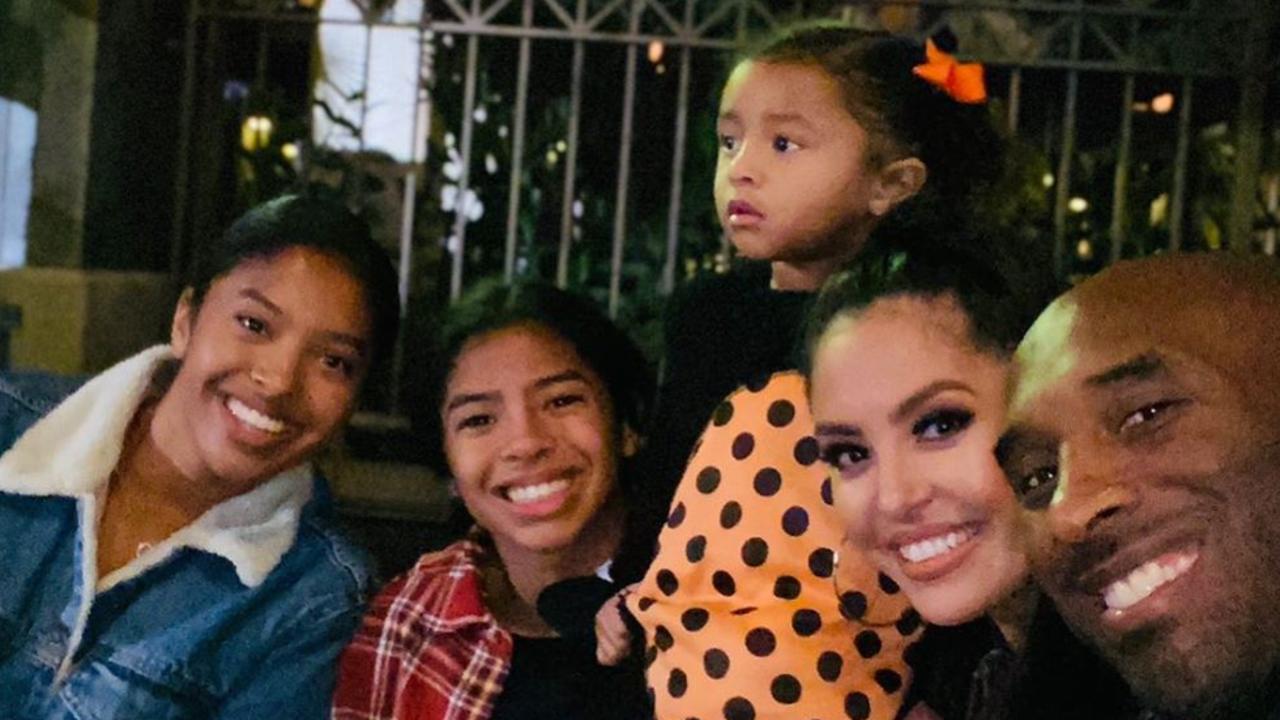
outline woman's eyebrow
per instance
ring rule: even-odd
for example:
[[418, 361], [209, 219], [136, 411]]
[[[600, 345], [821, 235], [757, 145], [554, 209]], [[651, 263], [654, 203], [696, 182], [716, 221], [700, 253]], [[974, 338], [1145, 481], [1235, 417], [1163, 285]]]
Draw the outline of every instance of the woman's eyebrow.
[[446, 414], [461, 406], [472, 403], [482, 402], [496, 400], [499, 395], [495, 392], [480, 392], [478, 393], [465, 393], [456, 395], [450, 398], [447, 403], [445, 409]]
[[548, 376], [538, 379], [534, 384], [534, 388], [539, 390], [554, 385], [569, 382], [586, 382], [587, 378], [579, 371], [570, 369]]
[[239, 295], [262, 305], [271, 312], [277, 315], [283, 314], [284, 311], [277, 305], [256, 289], [250, 287], [240, 290]]
[[822, 437], [860, 437], [862, 433], [861, 429], [855, 425], [840, 423], [820, 423], [815, 426], [815, 436]]
[[890, 415], [891, 423], [899, 423], [913, 414], [922, 405], [936, 395], [946, 391], [962, 391], [971, 395], [975, 394], [972, 388], [965, 383], [958, 380], [946, 379], [933, 382], [918, 390], [898, 405]]

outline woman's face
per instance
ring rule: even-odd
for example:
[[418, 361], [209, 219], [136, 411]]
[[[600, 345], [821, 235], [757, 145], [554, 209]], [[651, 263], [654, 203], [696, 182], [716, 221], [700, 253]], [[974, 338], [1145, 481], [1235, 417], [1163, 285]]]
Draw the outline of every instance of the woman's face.
[[448, 378], [442, 412], [446, 458], [456, 480], [458, 493], [477, 523], [491, 534], [500, 552], [523, 551], [560, 553], [592, 550], [581, 545], [621, 536], [617, 514], [604, 512], [618, 503], [616, 470], [621, 447], [611, 405], [604, 383], [566, 340], [540, 325], [521, 324], [477, 336], [466, 342]]
[[158, 405], [151, 429], [158, 446], [188, 478], [222, 484], [222, 491], [237, 494], [311, 457], [342, 425], [352, 411], [367, 367], [371, 341], [371, 321], [363, 288], [338, 259], [312, 249], [293, 247], [271, 257], [247, 260], [211, 283], [198, 309], [186, 294], [179, 302], [172, 327], [171, 348], [182, 364], [176, 378]]
[[901, 587], [927, 622], [950, 625], [976, 618], [1022, 583], [1027, 572], [1021, 534], [1016, 528], [1016, 503], [992, 453], [1003, 422], [1006, 362], [974, 346], [963, 310], [952, 298], [927, 299], [910, 296], [880, 300], [861, 313], [841, 316], [829, 326], [816, 347], [811, 380], [812, 405], [822, 456], [831, 468], [836, 506], [845, 522], [850, 542], [868, 552]]

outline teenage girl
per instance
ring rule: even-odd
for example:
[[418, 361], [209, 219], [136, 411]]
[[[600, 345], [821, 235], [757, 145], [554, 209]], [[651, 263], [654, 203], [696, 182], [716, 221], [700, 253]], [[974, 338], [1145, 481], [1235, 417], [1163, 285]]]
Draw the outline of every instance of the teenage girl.
[[[635, 451], [653, 386], [652, 373], [638, 348], [591, 303], [552, 286], [482, 284], [448, 310], [434, 353], [427, 391], [435, 431], [427, 434], [438, 469], [450, 477], [475, 526], [467, 538], [421, 558], [415, 566], [382, 590], [342, 659], [333, 715], [336, 720], [639, 720], [649, 716], [639, 664], [603, 668], [596, 661], [593, 635], [559, 631], [552, 621], [560, 607], [547, 607], [543, 589], [562, 580], [605, 573], [623, 534], [628, 479], [626, 464]], [[577, 581], [557, 604], [571, 603], [587, 587]]]
[[[672, 432], [652, 439], [647, 478], [655, 482], [649, 497], [667, 497], [662, 486], [690, 458], [658, 542], [661, 550], [627, 604], [645, 628], [658, 717], [893, 717], [907, 676], [900, 652], [920, 624], [891, 583], [857, 555], [836, 553], [844, 530], [829, 509], [830, 489], [818, 461], [802, 378], [791, 369], [808, 298], [830, 273], [862, 251], [875, 224], [904, 202], [967, 208], [998, 173], [1001, 145], [987, 117], [979, 70], [902, 38], [822, 23], [790, 29], [735, 67], [723, 91], [718, 126], [721, 148], [714, 189], [720, 220], [742, 256], [768, 264], [696, 286], [677, 304], [669, 335], [668, 378], [653, 428]], [[600, 614], [602, 658], [618, 652], [615, 615], [608, 606]], [[659, 520], [631, 535], [633, 556], [641, 556]], [[690, 457], [688, 449], [708, 415], [712, 421]], [[743, 382], [747, 388], [715, 402]]]
[[21, 381], [0, 381], [0, 550], [0, 718], [326, 718], [337, 657], [361, 615], [370, 577], [361, 556], [331, 526], [309, 461], [349, 418], [371, 363], [389, 356], [400, 317], [394, 269], [364, 224], [340, 205], [303, 197], [284, 197], [251, 210], [208, 248], [174, 312], [171, 341], [116, 364], [63, 399]]

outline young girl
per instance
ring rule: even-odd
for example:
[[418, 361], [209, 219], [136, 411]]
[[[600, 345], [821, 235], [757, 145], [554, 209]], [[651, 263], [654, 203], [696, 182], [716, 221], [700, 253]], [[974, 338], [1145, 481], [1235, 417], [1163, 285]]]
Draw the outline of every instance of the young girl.
[[625, 511], [623, 462], [634, 454], [653, 385], [651, 372], [636, 346], [592, 305], [551, 286], [482, 286], [448, 312], [429, 387], [445, 468], [476, 525], [470, 537], [420, 559], [416, 566], [382, 591], [342, 660], [333, 716], [338, 719], [548, 718], [643, 718], [649, 715], [639, 665], [605, 668], [595, 662], [594, 636], [563, 636], [545, 618], [559, 609], [538, 601], [547, 585], [566, 579], [605, 573], [622, 536]]
[[[716, 199], [726, 233], [743, 256], [768, 263], [767, 271], [716, 278], [677, 303], [669, 334], [668, 381], [659, 400], [656, 436], [642, 476], [654, 482], [648, 493], [659, 501], [672, 496], [663, 486], [689, 460], [658, 543], [661, 549], [627, 604], [645, 628], [658, 717], [894, 717], [908, 676], [901, 651], [920, 625], [892, 585], [856, 554], [836, 553], [844, 530], [829, 509], [830, 497], [816, 453], [802, 377], [791, 370], [809, 296], [835, 268], [861, 252], [875, 224], [905, 201], [965, 206], [999, 171], [1000, 145], [981, 102], [981, 85], [945, 81], [975, 71], [906, 39], [825, 24], [793, 28], [738, 65], [725, 86], [720, 109]], [[625, 577], [654, 544], [641, 522], [618, 573]], [[601, 611], [602, 656], [616, 655], [618, 618], [610, 606]], [[690, 456], [688, 448], [709, 414], [711, 423]], [[714, 403], [743, 382], [747, 388]]]
[[[873, 560], [900, 588], [926, 622], [949, 627], [927, 629], [921, 643], [912, 648], [917, 673], [902, 711], [911, 719], [969, 720], [1024, 717], [1107, 718], [1124, 709], [1123, 687], [1072, 640], [1048, 607], [1037, 613], [1038, 593], [1030, 586], [1016, 500], [996, 461], [994, 448], [1003, 424], [1008, 363], [1019, 339], [1051, 296], [1052, 283], [1017, 268], [1013, 247], [975, 240], [942, 226], [877, 232], [891, 247], [863, 258], [831, 279], [815, 303], [809, 327], [810, 393], [820, 455], [834, 478], [833, 497], [852, 545]], [[1037, 669], [1035, 657], [1049, 661]]]
[[[735, 388], [796, 367], [795, 352], [808, 300], [832, 270], [861, 252], [871, 229], [901, 202], [969, 208], [977, 204], [1002, 170], [1003, 144], [990, 123], [978, 65], [956, 65], [943, 54], [903, 38], [826, 23], [798, 26], [784, 32], [737, 64], [723, 90], [717, 131], [721, 145], [714, 188], [718, 214], [727, 235], [744, 261], [727, 274], [696, 280], [671, 299], [668, 315], [663, 385], [655, 409], [654, 432], [640, 459], [647, 488], [619, 566], [620, 574], [638, 577], [647, 569], [654, 541], [693, 446], [716, 406]], [[923, 78], [941, 73], [951, 80], [939, 86]]]
[[209, 250], [175, 308], [170, 345], [149, 349], [90, 380], [62, 403], [30, 386], [0, 382], [4, 455], [0, 459], [0, 551], [4, 568], [0, 591], [0, 716], [16, 718], [323, 718], [337, 656], [359, 619], [369, 577], [359, 555], [333, 532], [319, 511], [310, 460], [347, 420], [371, 363], [388, 355], [396, 334], [399, 312], [394, 269], [361, 222], [337, 204], [288, 196], [249, 211]]

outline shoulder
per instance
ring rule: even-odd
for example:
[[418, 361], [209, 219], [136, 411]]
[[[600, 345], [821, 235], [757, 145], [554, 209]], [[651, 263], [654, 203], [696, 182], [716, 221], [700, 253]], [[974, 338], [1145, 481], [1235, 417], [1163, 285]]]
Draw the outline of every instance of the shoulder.
[[[461, 540], [441, 550], [423, 555], [412, 568], [394, 579], [379, 592], [373, 603], [374, 609], [409, 603], [424, 612], [439, 613], [455, 601], [479, 600], [479, 577], [477, 562], [480, 550], [472, 540]], [[469, 597], [472, 591], [477, 597]]]
[[0, 450], [8, 448], [28, 428], [51, 410], [83, 383], [83, 378], [57, 376], [52, 374], [32, 372], [0, 372]]
[[294, 589], [293, 596], [298, 597], [314, 611], [325, 611], [317, 605], [327, 604], [330, 613], [340, 613], [363, 608], [372, 589], [371, 564], [365, 552], [351, 542], [323, 517], [310, 512], [308, 507], [300, 521], [294, 545], [282, 560], [274, 575], [278, 575]]
[[723, 313], [733, 313], [735, 302], [745, 298], [766, 294], [769, 288], [769, 267], [767, 263], [750, 262], [736, 265], [727, 272], [700, 274], [672, 293], [669, 306], [668, 317], [673, 319], [690, 314]]
[[415, 637], [421, 640], [438, 635], [460, 632], [469, 626], [489, 626], [494, 622], [485, 605], [476, 563], [480, 550], [472, 540], [461, 540], [440, 551], [426, 554], [409, 570], [393, 580], [379, 592], [372, 602], [361, 633], [384, 635], [389, 631], [401, 638]]

